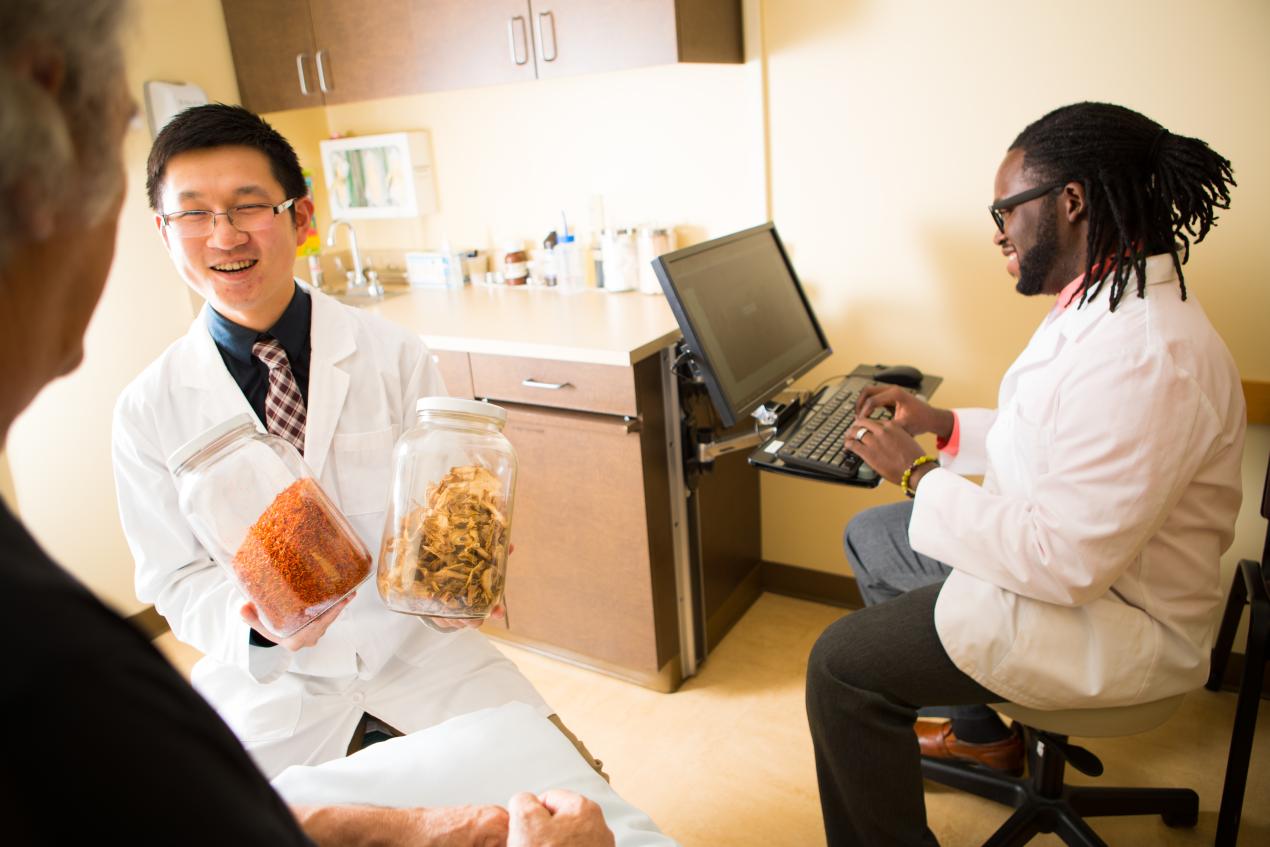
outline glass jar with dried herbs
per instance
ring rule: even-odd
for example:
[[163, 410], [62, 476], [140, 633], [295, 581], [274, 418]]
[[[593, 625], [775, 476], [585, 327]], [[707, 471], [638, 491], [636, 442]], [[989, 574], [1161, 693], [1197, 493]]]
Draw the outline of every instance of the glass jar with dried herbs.
[[377, 576], [378, 590], [390, 610], [411, 614], [454, 619], [484, 619], [501, 602], [505, 581], [517, 465], [515, 450], [502, 432], [507, 416], [505, 409], [485, 402], [445, 397], [427, 397], [417, 401], [418, 424], [402, 435], [393, 451], [393, 482]]
[[275, 636], [288, 638], [348, 595], [371, 574], [371, 555], [343, 515], [324, 492], [296, 449], [284, 439], [258, 431], [254, 416], [244, 413], [213, 427], [172, 453], [167, 462], [178, 486], [180, 507], [197, 539], [257, 609], [262, 622]]

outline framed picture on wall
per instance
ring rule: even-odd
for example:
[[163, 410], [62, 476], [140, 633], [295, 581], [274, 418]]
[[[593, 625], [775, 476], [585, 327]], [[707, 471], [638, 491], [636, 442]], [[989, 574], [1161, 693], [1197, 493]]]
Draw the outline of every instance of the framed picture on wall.
[[428, 133], [419, 130], [321, 141], [320, 148], [332, 218], [363, 219], [412, 218], [436, 211], [437, 204]]

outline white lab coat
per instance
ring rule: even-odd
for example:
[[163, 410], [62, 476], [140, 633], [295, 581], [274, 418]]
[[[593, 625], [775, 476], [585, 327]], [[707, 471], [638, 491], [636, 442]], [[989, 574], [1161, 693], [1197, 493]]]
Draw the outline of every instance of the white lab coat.
[[[364, 707], [373, 713], [374, 697], [393, 703], [394, 716], [378, 715], [408, 732], [458, 714], [518, 699], [551, 714], [531, 684], [478, 633], [440, 634], [415, 618], [386, 610], [371, 578], [315, 646], [298, 651], [249, 646], [249, 629], [238, 613], [245, 599], [193, 535], [178, 506], [177, 488], [165, 460], [175, 449], [219, 422], [253, 409], [226, 368], [206, 326], [206, 307], [186, 333], [124, 390], [114, 411], [113, 454], [121, 521], [136, 563], [136, 594], [165, 617], [177, 638], [206, 654], [193, 673], [193, 681], [270, 774], [290, 764], [313, 764], [339, 755]], [[372, 553], [379, 553], [391, 476], [391, 450], [403, 429], [414, 424], [416, 398], [445, 393], [441, 377], [421, 339], [397, 326], [312, 291], [311, 356], [304, 458]], [[325, 734], [314, 731], [313, 722], [336, 721], [338, 725]], [[348, 698], [347, 708], [331, 705], [331, 692]], [[280, 748], [268, 754], [258, 752], [265, 745]], [[413, 690], [418, 702], [402, 703]]]
[[[960, 451], [921, 480], [910, 525], [911, 547], [954, 568], [939, 597], [934, 618], [941, 641], [957, 667], [989, 689], [1027, 707], [1050, 709], [1125, 705], [1159, 699], [1199, 687], [1206, 675], [1217, 615], [1223, 596], [1218, 560], [1230, 544], [1241, 497], [1240, 468], [1246, 416], [1239, 375], [1231, 356], [1193, 295], [1183, 303], [1170, 256], [1149, 257], [1146, 298], [1140, 299], [1132, 282], [1113, 314], [1105, 291], [1084, 306], [1050, 314], [1001, 381], [998, 410], [959, 410]], [[982, 487], [958, 475], [985, 473]]]

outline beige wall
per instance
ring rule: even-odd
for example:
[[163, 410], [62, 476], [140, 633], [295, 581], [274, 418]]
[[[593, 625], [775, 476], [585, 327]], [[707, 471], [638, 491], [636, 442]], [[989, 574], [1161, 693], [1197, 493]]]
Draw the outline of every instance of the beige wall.
[[[1027, 123], [1059, 105], [1088, 98], [1128, 104], [1177, 132], [1202, 137], [1235, 164], [1233, 207], [1186, 266], [1191, 288], [1231, 347], [1245, 378], [1270, 379], [1270, 349], [1259, 326], [1270, 312], [1270, 287], [1264, 283], [1270, 248], [1264, 233], [1270, 214], [1270, 159], [1264, 153], [1270, 129], [1270, 3], [1228, 0], [1203, 5], [1173, 0], [1010, 5], [977, 0], [949, 3], [818, 0], [769, 0], [764, 4], [770, 77], [773, 212], [838, 355], [808, 377], [809, 384], [860, 361], [908, 362], [948, 378], [935, 399], [942, 404], [993, 405], [998, 381], [1049, 305], [1016, 296], [990, 239], [993, 227], [986, 213], [996, 168], [1009, 143]], [[846, 573], [839, 537], [846, 518], [860, 508], [897, 499], [892, 485], [867, 494], [768, 475], [763, 478], [763, 553], [769, 560]]]
[[[356, 221], [360, 244], [369, 248], [437, 248], [447, 239], [455, 246], [496, 247], [509, 238], [536, 244], [551, 230], [560, 228], [561, 210], [567, 213], [571, 228], [589, 232], [591, 197], [602, 194], [610, 223], [663, 222], [677, 226], [689, 239], [700, 240], [761, 222], [765, 218], [761, 103], [758, 62], [745, 65], [689, 65], [654, 67], [612, 73], [390, 99], [268, 115], [269, 120], [293, 141], [305, 165], [321, 176], [318, 141], [331, 134], [358, 135], [417, 129], [429, 131], [437, 183], [438, 211], [414, 221]], [[324, 190], [317, 198], [323, 237], [330, 220]]]
[[[122, 215], [115, 263], [102, 300], [87, 333], [85, 363], [73, 374], [50, 385], [12, 427], [7, 450], [23, 518], [44, 547], [107, 602], [126, 615], [140, 610], [132, 585], [133, 563], [118, 523], [109, 448], [111, 412], [119, 391], [187, 327], [193, 313], [187, 291], [162, 249], [144, 195], [144, 166], [151, 140], [142, 117], [127, 134], [125, 153], [129, 172], [128, 193]], [[142, 102], [142, 82], [151, 79], [197, 82], [213, 99], [236, 100], [237, 92], [219, 0], [144, 0], [135, 3], [137, 12], [128, 53], [131, 91]]]

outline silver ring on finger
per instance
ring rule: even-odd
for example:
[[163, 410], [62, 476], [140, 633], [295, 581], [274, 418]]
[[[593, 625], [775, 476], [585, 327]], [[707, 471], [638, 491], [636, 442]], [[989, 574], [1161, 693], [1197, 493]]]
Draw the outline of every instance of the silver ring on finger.
[[862, 426], [856, 431], [855, 436], [855, 440], [858, 442], [862, 442], [864, 437], [869, 431], [867, 428]]

